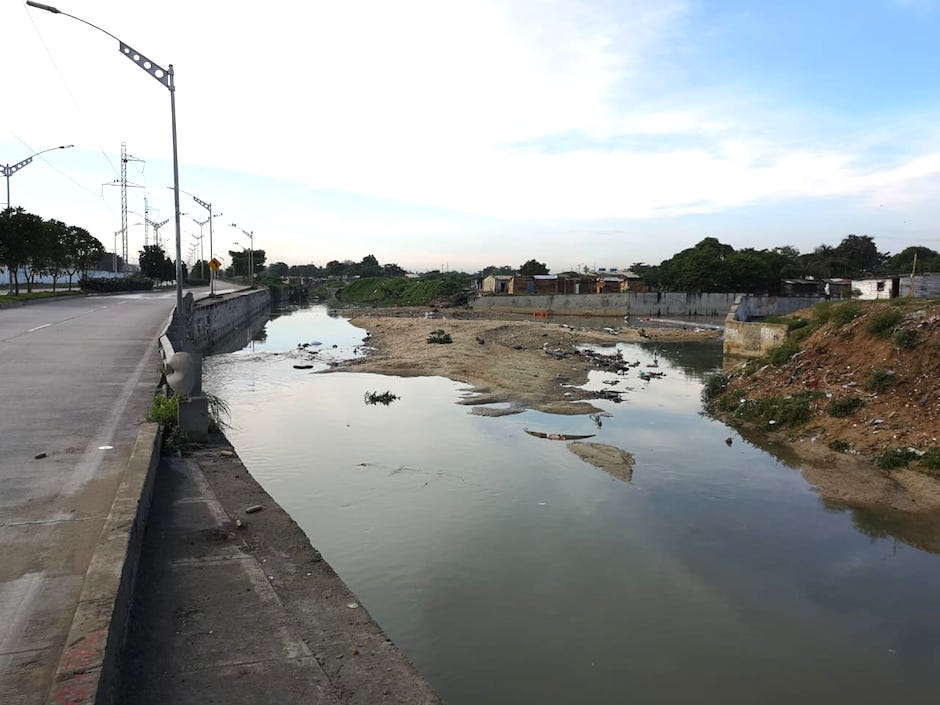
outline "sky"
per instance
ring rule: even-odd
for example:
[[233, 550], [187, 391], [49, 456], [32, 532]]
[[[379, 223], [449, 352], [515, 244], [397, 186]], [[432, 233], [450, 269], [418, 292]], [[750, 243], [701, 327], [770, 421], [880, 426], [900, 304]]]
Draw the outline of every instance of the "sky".
[[[271, 261], [300, 264], [362, 259], [367, 254], [416, 272], [438, 269], [476, 271], [488, 265], [519, 265], [533, 257], [557, 272], [583, 267], [626, 267], [636, 262], [657, 263], [709, 236], [738, 248], [792, 245], [804, 253], [852, 234], [872, 236], [882, 253], [920, 244], [940, 251], [940, 0], [767, 1], [673, 0], [369, 0], [244, 3], [214, 1], [58, 0], [50, 3], [107, 31], [162, 68], [174, 67], [180, 188], [214, 205], [213, 252], [227, 262], [227, 250], [249, 247], [246, 230]], [[144, 243], [145, 196], [151, 221], [171, 220], [159, 232], [172, 255], [174, 224], [170, 91], [119, 51], [117, 40], [69, 17], [26, 7], [25, 0], [3, 0], [0, 4], [0, 75], [4, 84], [0, 118], [0, 165], [17, 163], [34, 152], [69, 143], [75, 147], [41, 154], [9, 180], [12, 206], [89, 229], [111, 251], [121, 223], [120, 144], [137, 160], [127, 164], [131, 261]], [[185, 194], [181, 195], [183, 254], [188, 257], [207, 212]], [[209, 257], [208, 226], [204, 226], [203, 253]]]

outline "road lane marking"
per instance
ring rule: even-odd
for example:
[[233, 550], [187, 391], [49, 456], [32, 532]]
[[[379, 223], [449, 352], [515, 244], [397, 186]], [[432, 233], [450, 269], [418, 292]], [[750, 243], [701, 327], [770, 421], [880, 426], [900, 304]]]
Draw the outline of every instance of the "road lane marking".
[[25, 332], [29, 333], [34, 332], [52, 325], [52, 323], [47, 323], [30, 329]]

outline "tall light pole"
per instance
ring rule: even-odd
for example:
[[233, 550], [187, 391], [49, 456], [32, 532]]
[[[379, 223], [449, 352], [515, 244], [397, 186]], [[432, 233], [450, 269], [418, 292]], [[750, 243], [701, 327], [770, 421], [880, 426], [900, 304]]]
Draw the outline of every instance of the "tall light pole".
[[15, 173], [31, 163], [34, 157], [58, 149], [65, 149], [72, 148], [75, 146], [70, 144], [50, 148], [36, 152], [15, 164], [0, 165], [0, 169], [6, 178], [6, 184], [7, 208], [12, 208], [10, 197], [10, 177]]
[[249, 255], [249, 286], [253, 287], [253, 249], [254, 251], [253, 242], [253, 231], [250, 232], [240, 227], [237, 224], [233, 223], [229, 225], [239, 230], [249, 239], [250, 244]]
[[182, 305], [182, 265], [179, 197], [179, 175], [176, 120], [174, 71], [172, 64], [165, 70], [151, 61], [109, 32], [83, 19], [61, 11], [55, 7], [29, 0], [26, 5], [55, 14], [62, 14], [85, 24], [107, 35], [118, 42], [120, 52], [133, 61], [168, 89], [170, 93], [173, 157], [175, 208], [176, 243], [176, 287], [177, 311], [180, 316], [184, 315]]
[[196, 220], [193, 217], [193, 221], [200, 225], [200, 234], [197, 238], [194, 234], [192, 237], [198, 242], [198, 247], [200, 254], [200, 278], [204, 280], [204, 271], [205, 263], [204, 259], [203, 240], [202, 227], [206, 221], [201, 222]]
[[[213, 219], [222, 216], [222, 213], [213, 214], [212, 209], [212, 204], [201, 199], [191, 193], [181, 190], [177, 188], [180, 192], [190, 196], [194, 201], [208, 211], [208, 217], [207, 221], [197, 221], [193, 219], [196, 223], [200, 225], [200, 231], [202, 235], [202, 226], [205, 222], [209, 222], [210, 254], [210, 259], [214, 259], [213, 242]], [[210, 272], [210, 297], [215, 296], [215, 272]]]

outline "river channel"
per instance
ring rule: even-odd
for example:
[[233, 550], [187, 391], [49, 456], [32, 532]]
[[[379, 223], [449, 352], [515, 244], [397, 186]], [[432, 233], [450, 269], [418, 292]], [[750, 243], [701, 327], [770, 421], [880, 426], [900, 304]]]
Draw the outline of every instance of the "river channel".
[[[227, 401], [231, 414], [229, 438], [254, 477], [295, 520], [371, 613], [449, 705], [528, 703], [940, 703], [940, 559], [876, 528], [880, 518], [824, 504], [785, 455], [768, 453], [701, 412], [702, 375], [721, 366], [721, 343], [621, 345], [620, 354], [645, 366], [655, 359], [666, 376], [645, 382], [637, 377], [620, 382], [630, 388], [623, 403], [597, 402], [609, 417], [555, 416], [534, 412], [498, 417], [474, 415], [461, 401], [465, 385], [442, 378], [403, 378], [344, 372], [321, 373], [331, 362], [362, 353], [363, 332], [318, 305], [277, 314], [242, 349], [205, 360], [205, 388]], [[530, 437], [524, 429], [596, 436], [590, 440], [626, 449], [636, 457], [632, 480], [626, 483], [580, 460], [562, 442]], [[319, 353], [313, 370], [294, 369], [300, 343]], [[400, 397], [388, 406], [364, 404], [366, 393], [389, 391]], [[605, 377], [593, 372], [588, 385], [603, 385]]]

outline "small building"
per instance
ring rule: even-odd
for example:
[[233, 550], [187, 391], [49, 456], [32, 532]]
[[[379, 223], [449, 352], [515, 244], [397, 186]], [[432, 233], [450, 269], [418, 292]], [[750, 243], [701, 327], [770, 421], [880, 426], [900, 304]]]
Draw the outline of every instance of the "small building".
[[512, 277], [509, 285], [509, 294], [554, 294], [559, 292], [559, 275], [533, 275], [531, 276], [516, 276]]
[[510, 290], [510, 283], [513, 278], [513, 275], [489, 275], [482, 280], [482, 294], [507, 294]]
[[900, 278], [888, 276], [884, 277], [855, 280], [851, 281], [852, 290], [860, 292], [859, 298], [863, 300], [878, 300], [895, 298], [899, 295], [900, 285]]

